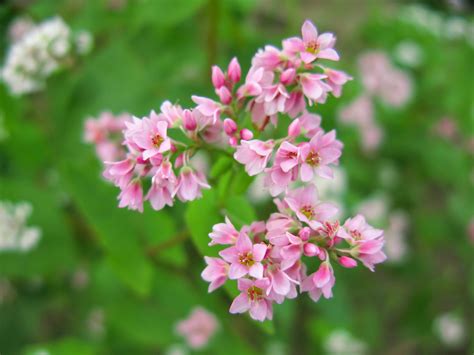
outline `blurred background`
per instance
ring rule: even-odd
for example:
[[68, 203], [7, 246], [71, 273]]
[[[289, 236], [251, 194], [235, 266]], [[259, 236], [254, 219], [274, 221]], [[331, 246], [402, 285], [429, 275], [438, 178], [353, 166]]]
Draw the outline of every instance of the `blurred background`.
[[[60, 66], [33, 92], [20, 95], [0, 80], [0, 354], [194, 354], [473, 354], [474, 281], [473, 276], [474, 213], [474, 45], [473, 2], [465, 0], [388, 1], [352, 0], [93, 0], [20, 0], [0, 2], [0, 47], [4, 66], [10, 49], [30, 27], [59, 15], [81, 39]], [[343, 216], [363, 212], [374, 225], [385, 229], [388, 260], [373, 273], [363, 268], [338, 271], [334, 298], [313, 303], [307, 296], [275, 306], [274, 321], [260, 325], [245, 316], [229, 315], [230, 296], [223, 290], [207, 295], [207, 284], [199, 278], [205, 262], [184, 231], [185, 222], [192, 223], [192, 232], [205, 240], [213, 224], [224, 218], [207, 203], [190, 204], [200, 212], [200, 218], [183, 217], [188, 206], [182, 204], [157, 212], [148, 209], [142, 214], [117, 208], [118, 190], [101, 179], [102, 167], [93, 146], [84, 142], [84, 121], [107, 111], [117, 115], [125, 112], [141, 116], [158, 109], [165, 99], [188, 106], [192, 95], [213, 96], [209, 69], [213, 63], [225, 68], [232, 57], [237, 56], [245, 72], [255, 51], [267, 44], [279, 46], [282, 38], [299, 35], [301, 23], [308, 17], [323, 31], [334, 32], [338, 39], [336, 47], [342, 59], [336, 66], [354, 76], [340, 99], [333, 98], [317, 108], [326, 129], [336, 128], [345, 148], [335, 181], [319, 184], [322, 196], [343, 206]], [[205, 308], [204, 314], [218, 324], [204, 347], [195, 350], [175, 327], [198, 307]], [[251, 217], [267, 218], [273, 207], [256, 182], [248, 181], [250, 187], [243, 189], [242, 209], [248, 210]], [[20, 244], [8, 243], [8, 212], [23, 229]]]

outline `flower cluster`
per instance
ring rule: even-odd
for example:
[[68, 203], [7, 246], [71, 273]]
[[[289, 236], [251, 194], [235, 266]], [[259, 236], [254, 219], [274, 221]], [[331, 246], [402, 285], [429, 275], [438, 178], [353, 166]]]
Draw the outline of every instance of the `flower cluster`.
[[191, 349], [201, 349], [205, 347], [219, 328], [219, 324], [214, 314], [202, 307], [198, 306], [192, 309], [192, 312], [186, 319], [179, 321], [176, 327], [176, 332], [184, 338]]
[[98, 118], [89, 118], [85, 121], [84, 134], [84, 141], [93, 144], [95, 147], [97, 156], [103, 161], [113, 161], [123, 159], [125, 156], [125, 151], [122, 146], [121, 138], [122, 132], [125, 128], [125, 122], [131, 121], [131, 116], [126, 112], [116, 116], [107, 111], [101, 113]]
[[10, 48], [4, 66], [0, 73], [0, 77], [8, 86], [13, 94], [21, 95], [37, 91], [43, 88], [48, 77], [72, 60], [77, 55], [84, 55], [90, 50], [92, 43], [92, 36], [87, 32], [74, 33], [60, 17], [55, 17], [35, 26], [24, 23], [14, 23], [11, 32], [15, 39]]
[[272, 214], [267, 221], [259, 221], [237, 230], [228, 218], [224, 223], [215, 225], [210, 236], [211, 240], [210, 245], [228, 245], [219, 254], [220, 258], [206, 257], [207, 266], [202, 273], [203, 279], [210, 282], [209, 291], [215, 290], [229, 280], [237, 280], [240, 294], [233, 302], [230, 308], [230, 313], [240, 313], [249, 311], [252, 318], [261, 321], [272, 318], [272, 303], [281, 303], [287, 298], [295, 298], [300, 293], [307, 292], [314, 301], [318, 301], [321, 296], [328, 298], [332, 297], [332, 289], [335, 283], [335, 277], [332, 262], [336, 262], [345, 268], [354, 268], [359, 261], [373, 272], [375, 265], [387, 259], [382, 249], [384, 243], [383, 231], [370, 226], [362, 215], [347, 219], [344, 224], [333, 218], [338, 208], [331, 204], [319, 201], [316, 187], [311, 184], [294, 190], [290, 190], [282, 200], [274, 199], [279, 211]]
[[41, 235], [40, 229], [36, 227], [26, 227], [26, 221], [31, 214], [32, 210], [31, 204], [24, 202], [16, 204], [8, 202], [0, 202], [0, 251], [12, 250], [16, 250], [24, 252], [28, 251], [34, 247], [38, 242]]

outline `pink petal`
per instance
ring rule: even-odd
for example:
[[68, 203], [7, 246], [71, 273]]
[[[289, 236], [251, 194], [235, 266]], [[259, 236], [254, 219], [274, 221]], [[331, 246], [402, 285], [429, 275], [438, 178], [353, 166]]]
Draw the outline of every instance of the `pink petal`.
[[246, 294], [243, 293], [241, 294], [235, 298], [230, 307], [229, 312], [233, 314], [246, 312], [250, 307], [250, 302]]
[[228, 277], [233, 280], [235, 279], [239, 279], [244, 276], [248, 273], [248, 268], [245, 266], [239, 263], [232, 263], [229, 269]]
[[312, 41], [317, 41], [318, 37], [318, 34], [317, 29], [311, 21], [307, 20], [306, 20], [302, 26], [301, 30], [302, 34], [303, 42], [308, 43]]
[[263, 265], [259, 262], [256, 263], [250, 267], [249, 271], [249, 275], [257, 279], [261, 279], [263, 276]]

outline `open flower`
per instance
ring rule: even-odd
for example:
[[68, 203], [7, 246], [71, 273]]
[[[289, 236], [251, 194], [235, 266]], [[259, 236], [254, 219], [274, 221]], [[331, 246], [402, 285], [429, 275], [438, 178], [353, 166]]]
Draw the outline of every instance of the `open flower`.
[[205, 256], [204, 258], [207, 264], [207, 266], [200, 275], [205, 281], [210, 282], [209, 289], [208, 287], [208, 292], [211, 292], [223, 285], [227, 279], [228, 276], [229, 264], [223, 260], [219, 258], [214, 258]]
[[245, 169], [250, 176], [256, 175], [264, 170], [267, 165], [269, 159], [273, 150], [274, 143], [270, 140], [265, 142], [258, 140], [254, 140], [246, 141], [242, 140], [240, 145], [237, 148], [237, 150], [234, 154], [234, 158], [239, 162], [245, 165]]
[[266, 296], [266, 290], [269, 285], [269, 279], [263, 279], [254, 281], [247, 279], [238, 279], [238, 288], [241, 294], [235, 298], [230, 308], [230, 313], [243, 313], [249, 311], [251, 317], [256, 320], [263, 321], [266, 319], [272, 319], [273, 314], [272, 303]]
[[324, 33], [319, 35], [316, 27], [310, 20], [306, 20], [302, 26], [301, 30], [304, 47], [304, 50], [300, 54], [302, 60], [306, 63], [311, 63], [317, 58], [337, 61], [339, 60], [339, 56], [333, 48], [336, 40], [333, 34], [329, 33]]

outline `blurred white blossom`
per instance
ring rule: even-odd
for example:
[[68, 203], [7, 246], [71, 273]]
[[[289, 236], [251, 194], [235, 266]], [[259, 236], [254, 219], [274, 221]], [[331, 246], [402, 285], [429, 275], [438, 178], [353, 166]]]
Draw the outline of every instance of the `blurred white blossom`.
[[325, 350], [328, 355], [362, 355], [367, 353], [367, 345], [360, 340], [355, 338], [348, 332], [344, 330], [334, 330], [328, 337], [324, 345]]
[[407, 40], [399, 43], [396, 47], [394, 53], [395, 58], [402, 64], [413, 68], [417, 67], [421, 65], [423, 61], [423, 54], [422, 49], [416, 42]]
[[448, 347], [454, 348], [459, 346], [463, 344], [466, 335], [464, 322], [462, 318], [452, 312], [448, 312], [440, 315], [434, 320], [433, 327], [435, 332], [439, 338], [442, 343]]
[[[8, 86], [13, 94], [20, 95], [38, 91], [44, 87], [46, 78], [62, 67], [77, 54], [81, 55], [89, 51], [92, 43], [91, 35], [84, 32], [75, 35], [65, 22], [60, 17], [55, 17], [37, 25], [32, 25], [31, 28], [22, 34], [15, 34], [19, 37], [10, 47], [3, 67], [0, 73], [0, 77]], [[21, 32], [19, 29], [14, 32]]]
[[8, 202], [0, 202], [0, 251], [9, 250], [16, 250], [25, 252], [33, 248], [38, 242], [41, 235], [40, 229], [36, 227], [27, 227], [26, 222], [32, 211], [31, 203], [23, 202], [16, 204]]

